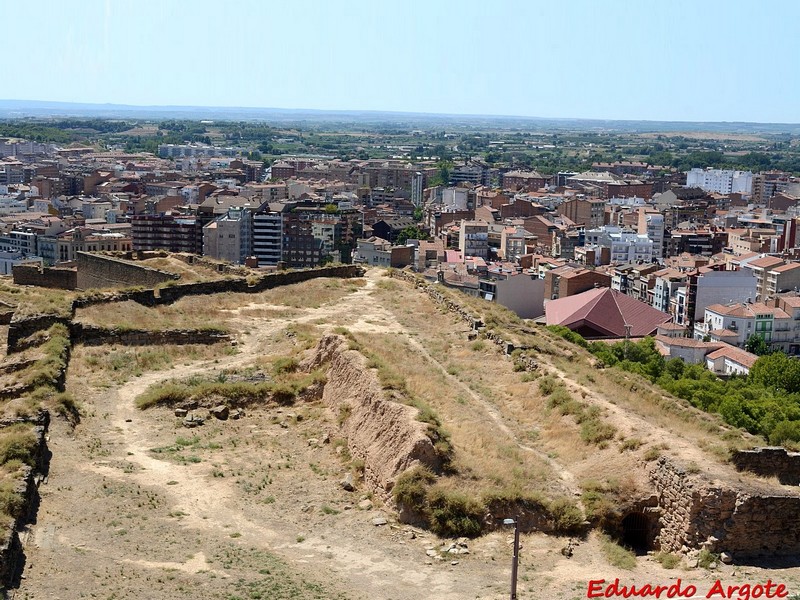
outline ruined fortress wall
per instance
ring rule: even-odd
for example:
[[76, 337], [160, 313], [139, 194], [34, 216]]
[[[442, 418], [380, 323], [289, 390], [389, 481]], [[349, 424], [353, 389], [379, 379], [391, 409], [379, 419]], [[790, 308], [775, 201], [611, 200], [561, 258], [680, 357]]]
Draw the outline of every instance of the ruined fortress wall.
[[138, 286], [151, 287], [167, 281], [177, 280], [177, 275], [108, 256], [90, 253], [78, 252], [76, 256], [77, 270], [77, 288], [82, 289], [100, 289], [114, 287], [134, 287]]
[[[296, 271], [288, 271], [269, 274], [262, 277], [251, 285], [243, 278], [172, 285], [156, 290], [128, 290], [117, 292], [102, 292], [77, 298], [72, 305], [72, 314], [78, 308], [131, 300], [146, 306], [154, 306], [172, 303], [185, 296], [214, 294], [227, 292], [256, 293], [264, 290], [306, 281], [320, 277], [347, 278], [359, 277], [363, 275], [363, 269], [357, 265], [343, 265]], [[8, 336], [7, 349], [9, 353], [23, 350], [22, 340], [38, 331], [47, 329], [57, 321], [71, 327], [71, 319], [54, 315], [36, 315], [31, 317], [17, 320], [11, 319]]]
[[40, 265], [24, 264], [12, 266], [13, 283], [20, 285], [29, 285], [41, 287], [72, 290], [77, 288], [77, 273], [75, 269], [65, 268], [55, 268], [41, 267]]
[[[46, 330], [56, 323], [60, 323], [69, 328], [71, 322], [70, 318], [53, 315], [36, 315], [34, 316], [12, 321], [9, 326], [7, 344], [7, 349], [8, 353], [17, 352], [28, 348], [32, 344], [26, 344], [25, 339], [37, 332]], [[38, 342], [32, 345], [37, 345], [41, 342]]]
[[356, 351], [350, 351], [341, 336], [327, 336], [320, 341], [315, 353], [316, 357], [308, 367], [330, 360], [328, 379], [323, 392], [323, 402], [339, 415], [342, 435], [347, 439], [351, 455], [364, 461], [364, 479], [369, 488], [382, 497], [388, 499], [397, 477], [407, 469], [420, 464], [438, 472], [442, 462], [427, 433], [427, 425], [417, 420], [418, 409], [390, 399], [380, 385], [375, 375], [366, 366], [364, 357]]
[[222, 331], [211, 329], [167, 330], [160, 331], [131, 329], [105, 328], [77, 323], [73, 323], [71, 330], [72, 342], [93, 346], [107, 344], [114, 344], [128, 346], [173, 345], [201, 344], [206, 345], [231, 340], [230, 336]]
[[736, 559], [741, 559], [796, 555], [800, 550], [800, 496], [787, 487], [785, 495], [777, 487], [775, 493], [762, 493], [742, 488], [738, 489], [718, 481], [711, 481], [698, 474], [690, 473], [663, 456], [650, 469], [650, 478], [657, 492], [660, 509], [658, 543], [664, 550], [679, 551], [684, 547], [697, 548], [706, 543], [712, 552], [730, 552]]
[[788, 452], [784, 447], [766, 447], [753, 450], [739, 451], [732, 455], [731, 461], [738, 470], [750, 472], [765, 477], [777, 477], [781, 484], [795, 486], [800, 484], [800, 453]]

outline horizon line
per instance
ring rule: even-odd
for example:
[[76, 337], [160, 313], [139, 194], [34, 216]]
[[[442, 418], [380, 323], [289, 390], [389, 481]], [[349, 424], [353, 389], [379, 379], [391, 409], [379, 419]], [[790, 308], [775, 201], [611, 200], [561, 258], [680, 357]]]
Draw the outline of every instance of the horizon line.
[[573, 121], [666, 123], [681, 124], [715, 124], [776, 125], [800, 126], [800, 122], [781, 122], [730, 120], [695, 120], [673, 119], [633, 118], [575, 117], [547, 117], [527, 115], [428, 112], [373, 109], [340, 109], [298, 108], [245, 106], [217, 105], [219, 106], [172, 104], [129, 104], [110, 102], [88, 102], [0, 98], [0, 109], [3, 103], [16, 103], [34, 108], [36, 104], [45, 105], [62, 105], [139, 110], [231, 110], [254, 111], [277, 111], [303, 113], [360, 113], [413, 116], [463, 118], [513, 119], [541, 121]]

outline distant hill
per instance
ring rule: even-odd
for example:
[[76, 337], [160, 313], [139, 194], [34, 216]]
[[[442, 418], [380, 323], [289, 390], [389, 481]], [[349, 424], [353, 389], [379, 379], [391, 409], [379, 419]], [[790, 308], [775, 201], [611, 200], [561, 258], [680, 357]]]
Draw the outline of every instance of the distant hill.
[[160, 106], [141, 106], [118, 104], [99, 104], [19, 100], [0, 100], [0, 119], [33, 118], [95, 117], [113, 119], [177, 119], [248, 120], [284, 123], [311, 122], [315, 123], [358, 122], [369, 124], [381, 123], [413, 128], [437, 126], [543, 130], [547, 129], [646, 132], [700, 132], [800, 134], [800, 124], [731, 122], [700, 122], [578, 119], [566, 118], [560, 119], [516, 116], [463, 115], [376, 111], [295, 109], [244, 107]]

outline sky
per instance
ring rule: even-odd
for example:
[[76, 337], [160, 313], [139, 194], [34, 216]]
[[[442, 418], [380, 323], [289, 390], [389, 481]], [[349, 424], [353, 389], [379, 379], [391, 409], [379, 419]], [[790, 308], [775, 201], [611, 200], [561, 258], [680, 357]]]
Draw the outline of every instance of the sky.
[[791, 0], [329, 0], [0, 0], [2, 20], [0, 98], [91, 103], [389, 111], [572, 118], [702, 121], [800, 122], [800, 34], [800, 2]]

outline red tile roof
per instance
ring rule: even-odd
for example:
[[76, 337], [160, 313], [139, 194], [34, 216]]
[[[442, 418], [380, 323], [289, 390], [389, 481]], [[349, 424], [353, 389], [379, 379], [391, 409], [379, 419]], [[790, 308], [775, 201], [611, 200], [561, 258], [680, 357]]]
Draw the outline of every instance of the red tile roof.
[[726, 346], [708, 354], [707, 358], [714, 360], [718, 358], [724, 357], [729, 359], [748, 368], [752, 367], [758, 358], [758, 356], [734, 346], [726, 345]]
[[597, 331], [600, 335], [621, 337], [626, 335], [625, 324], [631, 325], [630, 337], [639, 337], [653, 334], [659, 325], [672, 319], [669, 314], [657, 310], [646, 304], [610, 288], [597, 288], [586, 292], [565, 298], [550, 301], [545, 305], [547, 325], [557, 324], [572, 328], [586, 327]]
[[755, 260], [750, 261], [747, 265], [751, 267], [764, 268], [769, 268], [773, 267], [777, 265], [783, 264], [783, 260], [779, 258], [771, 256], [765, 256]]
[[790, 263], [773, 268], [770, 272], [776, 272], [780, 273], [800, 268], [800, 263]]
[[721, 338], [727, 337], [732, 338], [738, 338], [738, 334], [728, 329], [715, 329], [709, 331], [709, 334], [714, 335]]

